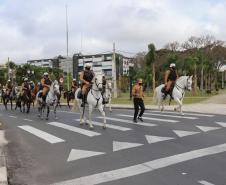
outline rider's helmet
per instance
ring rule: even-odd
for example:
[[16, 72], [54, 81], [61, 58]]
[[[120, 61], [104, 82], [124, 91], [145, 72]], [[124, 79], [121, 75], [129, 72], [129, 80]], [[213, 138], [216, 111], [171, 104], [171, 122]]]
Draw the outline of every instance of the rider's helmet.
[[143, 83], [143, 80], [142, 79], [138, 79], [138, 83], [141, 84]]
[[48, 77], [48, 73], [46, 71], [43, 75], [44, 77]]
[[171, 68], [175, 68], [176, 66], [176, 64], [175, 63], [171, 63], [169, 67]]
[[90, 70], [91, 66], [91, 64], [90, 63], [86, 63], [85, 65], [85, 69]]
[[11, 82], [10, 78], [7, 82], [9, 82], [7, 83]]
[[28, 80], [28, 78], [24, 78], [24, 82], [27, 82]]
[[74, 82], [77, 80], [74, 78], [73, 81]]

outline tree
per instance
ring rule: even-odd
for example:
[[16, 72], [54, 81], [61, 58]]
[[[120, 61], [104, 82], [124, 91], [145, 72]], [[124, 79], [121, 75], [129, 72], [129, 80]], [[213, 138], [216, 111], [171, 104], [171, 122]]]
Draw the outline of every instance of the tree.
[[151, 68], [151, 64], [152, 66], [152, 87], [154, 91], [155, 87], [155, 60], [156, 56], [155, 45], [151, 43], [151, 44], [148, 45], [148, 52], [146, 56], [146, 63], [147, 67]]

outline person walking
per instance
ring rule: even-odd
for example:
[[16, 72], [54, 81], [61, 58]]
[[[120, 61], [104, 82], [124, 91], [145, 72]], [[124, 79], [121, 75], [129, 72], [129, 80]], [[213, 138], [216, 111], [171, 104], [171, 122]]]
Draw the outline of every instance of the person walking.
[[[132, 91], [134, 106], [134, 115], [133, 122], [137, 123], [137, 120], [141, 121], [142, 123], [143, 121], [142, 116], [145, 110], [145, 108], [143, 100], [144, 96], [143, 89], [143, 83], [142, 79], [139, 79], [136, 84], [133, 88]], [[140, 108], [140, 114], [139, 111], [139, 106]], [[138, 115], [139, 112], [139, 117]]]

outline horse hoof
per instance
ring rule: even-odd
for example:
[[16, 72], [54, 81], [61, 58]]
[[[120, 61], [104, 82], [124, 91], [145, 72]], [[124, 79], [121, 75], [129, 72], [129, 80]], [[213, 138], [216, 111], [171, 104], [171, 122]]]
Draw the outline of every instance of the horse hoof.
[[175, 109], [174, 107], [174, 111], [177, 111], [176, 107]]
[[94, 130], [94, 127], [93, 126], [89, 126], [91, 127], [88, 129], [93, 130]]
[[46, 118], [47, 121], [49, 118]]
[[103, 126], [104, 131], [106, 128], [106, 126]]

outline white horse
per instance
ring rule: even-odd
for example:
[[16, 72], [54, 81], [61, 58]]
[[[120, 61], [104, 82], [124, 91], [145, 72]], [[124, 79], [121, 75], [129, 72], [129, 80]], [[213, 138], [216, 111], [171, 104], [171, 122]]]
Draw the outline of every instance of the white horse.
[[[104, 92], [103, 96], [109, 107], [109, 111], [112, 112], [111, 102], [112, 100], [112, 84], [109, 80], [106, 84], [105, 93]], [[106, 103], [104, 106], [105, 108]]]
[[[101, 92], [102, 92], [102, 75], [97, 75], [96, 77], [95, 75], [94, 81], [90, 90], [88, 93], [87, 97], [87, 101], [89, 112], [89, 118], [88, 122], [90, 129], [93, 129], [92, 120], [92, 113], [94, 108], [97, 107], [103, 117], [103, 129], [107, 128], [106, 127], [106, 122], [105, 113], [103, 109], [103, 103], [102, 105], [103, 100]], [[84, 115], [85, 107], [81, 107], [82, 101], [83, 100], [78, 98], [78, 93], [80, 93], [81, 89], [82, 88], [78, 88], [75, 93], [75, 99], [77, 103], [77, 105], [80, 111], [80, 124], [82, 125], [87, 120]]]
[[43, 120], [43, 114], [46, 107], [47, 109], [46, 121], [47, 119], [48, 121], [48, 118], [50, 110], [50, 106], [53, 106], [55, 119], [57, 119], [56, 113], [56, 109], [58, 104], [58, 95], [60, 94], [58, 81], [56, 80], [53, 82], [52, 82], [51, 86], [46, 98], [46, 102], [43, 102], [42, 96], [41, 98], [39, 95], [40, 92], [41, 94], [41, 91], [38, 92], [36, 96], [37, 101], [38, 105], [39, 117], [41, 117]]
[[[177, 102], [178, 106], [178, 107], [173, 110], [177, 111], [180, 110], [178, 111], [182, 114], [180, 115], [184, 115], [182, 111], [182, 104], [185, 93], [185, 90], [187, 90], [191, 91], [192, 89], [192, 76], [181, 76], [181, 77], [177, 79], [175, 85], [173, 89], [172, 94], [173, 99]], [[153, 99], [157, 98], [157, 104], [159, 108], [161, 111], [165, 110], [164, 109], [164, 105], [163, 96], [162, 89], [164, 86], [164, 84], [161, 85], [155, 88], [154, 95]], [[169, 94], [166, 99], [170, 97]], [[161, 109], [160, 108], [160, 104], [162, 106]]]

